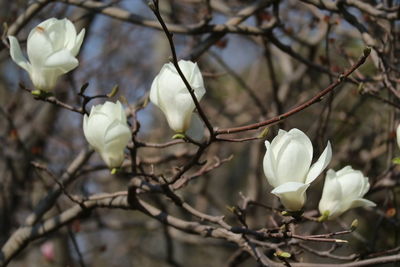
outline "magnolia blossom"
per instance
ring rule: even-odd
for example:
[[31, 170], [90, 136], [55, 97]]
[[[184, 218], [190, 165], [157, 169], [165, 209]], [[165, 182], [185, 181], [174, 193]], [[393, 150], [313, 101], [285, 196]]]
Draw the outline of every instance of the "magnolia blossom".
[[14, 62], [27, 71], [35, 88], [39, 90], [50, 91], [55, 87], [58, 77], [72, 70], [77, 67], [79, 63], [76, 58], [82, 43], [85, 33], [84, 29], [77, 35], [74, 25], [67, 19], [57, 20], [59, 19], [51, 18], [44, 21], [34, 28], [30, 33], [27, 40], [27, 53], [29, 61], [24, 57], [17, 39], [13, 36], [9, 36], [10, 46], [10, 54]]
[[352, 208], [361, 207], [375, 206], [376, 204], [366, 199], [362, 198], [368, 191], [370, 187], [367, 176], [365, 178], [361, 171], [355, 170], [351, 166], [347, 166], [336, 172], [330, 168], [327, 172], [321, 199], [319, 203], [319, 212], [328, 218], [326, 219], [333, 219], [339, 216], [343, 213]]
[[[151, 102], [160, 108], [166, 116], [170, 128], [177, 132], [183, 133], [189, 128], [195, 104], [188, 90], [172, 62], [163, 66], [159, 74], [155, 78], [152, 84], [150, 92], [150, 98]], [[202, 75], [196, 63], [190, 61], [180, 60], [178, 64], [188, 82], [191, 86], [198, 101], [200, 101], [205, 93], [205, 90]]]
[[309, 138], [301, 131], [297, 129], [293, 129], [288, 132], [279, 129], [278, 135], [271, 142], [265, 141], [266, 153], [263, 161], [264, 173], [270, 185], [275, 188], [270, 192], [279, 197], [286, 209], [290, 211], [300, 211], [306, 200], [306, 191], [312, 181], [317, 178], [330, 162], [332, 155], [331, 146], [329, 142], [318, 160], [311, 166], [313, 154], [313, 147]]
[[85, 115], [83, 121], [83, 128], [85, 137], [91, 146], [100, 154], [102, 158], [110, 168], [119, 167], [122, 163], [124, 159], [124, 149], [131, 138], [131, 132], [127, 122], [126, 116], [122, 106], [118, 100], [116, 103], [106, 101], [103, 105], [93, 106], [89, 116]]

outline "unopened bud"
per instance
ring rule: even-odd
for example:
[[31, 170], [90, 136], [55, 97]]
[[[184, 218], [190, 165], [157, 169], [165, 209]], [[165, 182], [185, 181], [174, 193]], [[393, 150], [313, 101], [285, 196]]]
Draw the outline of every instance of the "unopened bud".
[[113, 175], [117, 174], [120, 170], [120, 168], [112, 168], [110, 172], [112, 175]]
[[364, 48], [363, 52], [364, 56], [369, 56], [369, 55], [371, 52], [372, 48], [371, 47], [367, 47], [365, 48]]
[[113, 97], [118, 93], [119, 89], [119, 85], [114, 85], [110, 93], [107, 94], [107, 97], [111, 98]]
[[318, 218], [318, 222], [322, 222], [326, 221], [329, 217], [330, 212], [328, 211], [330, 210], [325, 210], [327, 211], [324, 211], [322, 215]]
[[262, 132], [258, 135], [258, 139], [259, 138], [262, 139], [260, 138], [265, 138], [269, 132], [269, 127], [265, 127], [267, 128], [264, 128]]
[[283, 251], [277, 251], [273, 254], [276, 256], [282, 258], [290, 258], [291, 256], [291, 254], [287, 252]]
[[358, 221], [356, 218], [351, 224], [350, 229], [351, 231], [355, 231], [358, 227], [359, 222]]
[[174, 135], [173, 134], [172, 139], [184, 139], [185, 137], [185, 135], [181, 133], [178, 133]]

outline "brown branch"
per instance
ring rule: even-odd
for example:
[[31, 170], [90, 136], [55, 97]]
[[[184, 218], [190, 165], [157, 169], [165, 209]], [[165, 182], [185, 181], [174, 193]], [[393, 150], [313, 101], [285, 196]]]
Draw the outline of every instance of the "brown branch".
[[[247, 25], [232, 25], [228, 23], [224, 24], [208, 24], [206, 20], [195, 24], [188, 25], [184, 25], [169, 23], [165, 23], [171, 33], [190, 35], [197, 35], [211, 33], [230, 33], [250, 35], [263, 35], [271, 29], [272, 25], [267, 25], [262, 27], [258, 27]], [[148, 19], [136, 14], [131, 13], [121, 8], [102, 3], [102, 2], [76, 0], [56, 0], [59, 2], [66, 4], [73, 5], [93, 11], [118, 20], [142, 26], [158, 30], [163, 30], [162, 26], [155, 20]]]
[[[50, 103], [50, 104], [54, 104], [54, 105], [83, 115], [84, 113], [85, 115], [85, 110], [82, 108], [77, 108], [67, 104], [59, 100], [53, 96], [34, 96], [35, 99], [38, 100]], [[30, 93], [32, 93], [33, 90], [30, 89], [25, 87], [23, 84], [20, 84], [20, 88]]]
[[252, 130], [279, 122], [297, 113], [318, 102], [322, 100], [324, 96], [330, 92], [344, 82], [346, 78], [350, 75], [363, 64], [364, 64], [369, 55], [372, 49], [369, 48], [365, 48], [363, 54], [359, 60], [347, 71], [341, 75], [339, 77], [336, 81], [321, 91], [313, 97], [306, 102], [292, 109], [287, 112], [265, 121], [244, 126], [217, 130], [215, 132], [216, 135], [225, 134], [230, 134], [235, 133]]
[[371, 16], [377, 17], [389, 20], [395, 20], [399, 18], [398, 9], [397, 8], [391, 12], [382, 11], [369, 4], [364, 1], [354, 0], [342, 0], [338, 1], [322, 0], [300, 0], [306, 3], [311, 4], [319, 8], [324, 10], [328, 10], [334, 12], [339, 12], [339, 8], [338, 6], [341, 2], [346, 5], [358, 8], [361, 11]]
[[[283, 266], [283, 265], [268, 259], [258, 247], [253, 247], [243, 238], [242, 234], [235, 233], [226, 229], [205, 225], [195, 221], [186, 221], [170, 215], [139, 199], [138, 198], [135, 206], [131, 206], [128, 202], [126, 192], [116, 192], [118, 193], [108, 195], [94, 196], [84, 202], [83, 205], [76, 205], [68, 209], [56, 216], [30, 226], [22, 226], [17, 230], [1, 249], [0, 258], [0, 266], [6, 266], [10, 260], [14, 258], [28, 243], [56, 230], [65, 225], [82, 216], [94, 208], [127, 209], [137, 209], [164, 224], [171, 226], [184, 232], [205, 237], [210, 237], [218, 239], [222, 239], [234, 243], [251, 255], [265, 266]], [[369, 265], [395, 262], [400, 261], [400, 255], [386, 256], [344, 264], [340, 265], [347, 267], [365, 266]], [[289, 263], [293, 266], [299, 267], [308, 266], [332, 267], [338, 265], [334, 264], [291, 263]]]
[[[225, 24], [233, 27], [237, 27], [244, 21], [248, 18], [253, 15], [260, 10], [264, 9], [270, 6], [274, 1], [272, 0], [260, 0], [255, 2], [255, 3], [244, 8], [237, 13], [237, 15], [229, 19]], [[225, 36], [226, 32], [216, 32], [207, 37], [204, 41], [202, 41], [186, 56], [183, 58], [188, 58], [192, 60], [196, 60], [206, 51], [220, 39]], [[267, 25], [267, 33], [271, 31], [277, 24], [277, 21], [274, 17]]]
[[68, 192], [63, 183], [59, 181], [55, 174], [52, 172], [51, 172], [49, 168], [37, 162], [33, 161], [32, 160], [31, 165], [35, 167], [36, 169], [41, 170], [51, 177], [54, 182], [58, 185], [64, 195], [65, 195], [73, 202], [80, 205], [81, 201], [80, 199], [73, 196]]
[[187, 177], [184, 177], [173, 184], [173, 189], [176, 190], [177, 190], [183, 187], [187, 184], [192, 180], [213, 170], [219, 167], [224, 163], [230, 161], [233, 157], [233, 155], [231, 155], [231, 156], [225, 159], [220, 160], [217, 158], [216, 162], [213, 164], [209, 165], [205, 165], [198, 171], [192, 175]]
[[138, 147], [156, 148], [165, 148], [171, 146], [175, 146], [173, 145], [185, 143], [185, 141], [181, 139], [179, 140], [174, 140], [163, 143], [149, 143], [137, 140], [136, 139], [136, 144], [140, 146]]
[[[58, 198], [63, 192], [62, 188], [57, 184], [53, 188], [53, 189], [49, 191], [47, 195], [41, 199], [34, 209], [33, 213], [28, 216], [25, 222], [25, 224], [29, 226], [34, 224], [38, 222], [42, 217], [54, 204]], [[93, 153], [93, 150], [84, 150], [80, 152], [80, 153], [68, 167], [65, 172], [61, 175], [60, 182], [64, 187], [71, 183], [76, 177], [77, 173], [80, 169], [88, 160]]]
[[303, 249], [309, 252], [319, 256], [324, 257], [341, 260], [348, 261], [354, 260], [359, 257], [357, 254], [352, 254], [348, 256], [344, 256], [332, 254], [331, 251], [331, 250], [326, 251], [322, 251], [316, 250], [307, 246], [302, 243], [299, 243], [295, 245], [297, 245]]

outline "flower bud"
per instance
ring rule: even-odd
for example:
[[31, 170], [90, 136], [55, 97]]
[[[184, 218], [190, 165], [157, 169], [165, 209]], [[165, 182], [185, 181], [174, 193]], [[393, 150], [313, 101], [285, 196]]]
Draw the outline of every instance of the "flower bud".
[[[152, 84], [150, 92], [150, 101], [161, 109], [166, 117], [170, 128], [177, 132], [183, 133], [189, 128], [191, 121], [193, 111], [195, 108], [195, 104], [187, 88], [172, 62], [163, 66], [159, 74], [155, 78]], [[194, 94], [199, 102], [205, 93], [205, 90], [202, 75], [196, 63], [189, 61], [180, 60], [178, 64], [184, 76], [194, 91]]]
[[327, 171], [325, 182], [321, 199], [319, 203], [319, 210], [321, 214], [329, 212], [328, 219], [333, 219], [339, 216], [348, 210], [353, 208], [360, 207], [376, 206], [376, 204], [366, 199], [362, 198], [368, 191], [370, 186], [368, 178], [363, 175], [361, 171], [355, 170], [350, 166], [347, 166], [336, 172], [331, 169]]
[[14, 62], [27, 71], [34, 86], [37, 90], [50, 91], [55, 87], [58, 77], [72, 70], [77, 67], [79, 63], [76, 57], [82, 44], [85, 32], [84, 29], [77, 35], [74, 25], [67, 19], [58, 20], [53, 17], [42, 22], [31, 31], [27, 39], [27, 51], [29, 62], [23, 55], [17, 39], [13, 36], [9, 36], [10, 46], [10, 55]]
[[89, 116], [85, 115], [83, 121], [83, 128], [85, 137], [89, 143], [100, 155], [110, 169], [120, 167], [124, 159], [124, 150], [131, 138], [131, 132], [127, 122], [126, 116], [121, 103], [118, 101], [115, 103], [107, 101], [102, 105], [93, 106]]
[[268, 182], [274, 188], [271, 192], [280, 198], [281, 202], [288, 211], [297, 211], [301, 210], [306, 200], [306, 191], [312, 181], [316, 179], [326, 167], [329, 163], [332, 155], [331, 146], [329, 142], [318, 160], [311, 166], [313, 154], [313, 147], [309, 138], [301, 131], [297, 129], [293, 129], [288, 132], [279, 129], [278, 135], [273, 139], [271, 143], [267, 141], [265, 143], [267, 150], [263, 162], [264, 172]]

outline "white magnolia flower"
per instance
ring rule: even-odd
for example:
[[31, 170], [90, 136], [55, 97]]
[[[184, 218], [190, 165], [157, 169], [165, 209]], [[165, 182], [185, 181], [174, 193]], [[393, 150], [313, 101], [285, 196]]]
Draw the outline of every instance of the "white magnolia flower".
[[300, 211], [306, 200], [306, 191], [312, 181], [317, 178], [330, 162], [332, 155], [331, 146], [329, 142], [318, 160], [311, 166], [313, 154], [313, 147], [309, 138], [301, 131], [297, 129], [293, 129], [288, 132], [279, 129], [278, 135], [273, 139], [271, 143], [267, 141], [265, 143], [267, 149], [263, 162], [264, 172], [270, 185], [275, 188], [270, 192], [279, 197], [286, 209], [290, 211]]
[[118, 101], [115, 103], [106, 101], [103, 105], [93, 106], [89, 116], [85, 115], [83, 121], [83, 128], [85, 137], [91, 146], [100, 154], [102, 158], [110, 168], [120, 167], [124, 159], [124, 150], [131, 138], [131, 133], [124, 110], [121, 103]]
[[10, 54], [14, 62], [27, 71], [35, 88], [39, 90], [50, 91], [55, 87], [58, 77], [72, 70], [77, 67], [79, 63], [76, 58], [82, 43], [85, 33], [84, 29], [77, 35], [74, 25], [67, 19], [57, 20], [59, 19], [51, 18], [44, 21], [34, 28], [30, 33], [27, 40], [27, 53], [29, 62], [23, 55], [17, 39], [13, 36], [9, 36], [10, 46]]
[[[159, 74], [155, 78], [152, 84], [150, 92], [150, 98], [151, 102], [160, 108], [166, 116], [170, 128], [177, 132], [183, 133], [189, 128], [193, 111], [196, 108], [193, 100], [181, 77], [172, 63], [168, 63], [163, 66]], [[178, 64], [188, 82], [191, 86], [198, 101], [200, 101], [205, 93], [205, 90], [202, 75], [196, 63], [190, 61], [180, 60]]]
[[325, 214], [328, 219], [333, 219], [339, 216], [343, 213], [352, 208], [361, 207], [376, 206], [376, 204], [366, 199], [362, 198], [368, 191], [370, 187], [367, 176], [365, 178], [361, 171], [355, 170], [350, 166], [347, 166], [336, 172], [330, 169], [327, 172], [322, 195], [319, 205], [319, 210], [321, 214]]

